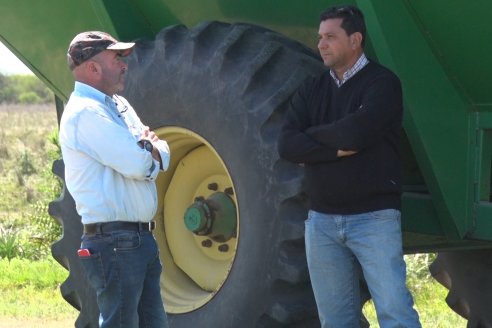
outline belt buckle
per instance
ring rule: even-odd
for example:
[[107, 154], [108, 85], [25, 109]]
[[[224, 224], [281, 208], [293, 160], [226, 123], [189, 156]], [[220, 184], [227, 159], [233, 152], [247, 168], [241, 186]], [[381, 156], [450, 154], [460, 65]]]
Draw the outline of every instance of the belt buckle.
[[154, 230], [155, 228], [155, 221], [148, 221], [150, 222], [146, 222], [140, 226], [144, 229], [146, 230], [144, 231], [148, 231], [150, 232]]

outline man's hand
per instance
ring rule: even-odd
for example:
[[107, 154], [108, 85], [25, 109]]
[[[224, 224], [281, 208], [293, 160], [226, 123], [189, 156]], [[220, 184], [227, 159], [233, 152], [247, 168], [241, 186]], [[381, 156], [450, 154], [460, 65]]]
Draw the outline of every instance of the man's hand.
[[150, 131], [149, 127], [148, 126], [144, 126], [142, 131], [140, 139], [146, 139], [152, 142], [153, 143], [157, 142], [159, 139], [153, 131]]
[[357, 151], [343, 150], [338, 150], [337, 153], [337, 157], [344, 157], [353, 155], [357, 153]]
[[153, 145], [154, 146], [151, 153], [153, 158], [159, 162], [160, 164], [161, 170], [162, 168], [162, 160], [159, 151], [155, 146], [155, 142], [156, 143], [160, 140], [154, 132], [150, 130], [148, 126], [144, 126], [140, 137], [140, 140], [149, 140]]

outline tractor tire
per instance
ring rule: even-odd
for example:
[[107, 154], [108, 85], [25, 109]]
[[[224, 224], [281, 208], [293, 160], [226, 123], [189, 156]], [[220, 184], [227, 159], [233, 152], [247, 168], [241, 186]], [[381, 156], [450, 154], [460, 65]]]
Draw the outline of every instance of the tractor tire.
[[[143, 122], [170, 144], [172, 161], [166, 177], [159, 181], [163, 209], [157, 220], [164, 223], [156, 234], [164, 267], [163, 296], [171, 327], [319, 327], [304, 254], [303, 223], [306, 216], [306, 206], [301, 187], [302, 171], [300, 167], [281, 161], [276, 153], [276, 140], [290, 96], [308, 76], [320, 74], [323, 67], [317, 56], [305, 47], [266, 29], [249, 25], [209, 22], [189, 30], [182, 26], [169, 27], [160, 32], [154, 41], [140, 43], [129, 60], [129, 73], [124, 95], [134, 107]], [[180, 244], [190, 233], [172, 225], [179, 219], [181, 228], [183, 212], [197, 196], [207, 197], [207, 190], [200, 185], [218, 184], [218, 190], [228, 190], [234, 199], [237, 225], [236, 237], [227, 243], [229, 251], [220, 255], [212, 251], [221, 245], [214, 242], [209, 249], [178, 251], [188, 245]], [[201, 278], [203, 272], [212, 274], [218, 278], [212, 282]], [[222, 269], [214, 268], [215, 259], [223, 261]], [[204, 238], [193, 236], [199, 249]], [[203, 264], [194, 266], [190, 262]]]
[[468, 320], [467, 328], [492, 328], [492, 313], [489, 308], [492, 303], [492, 250], [472, 250], [470, 251], [440, 252], [435, 261], [431, 264], [430, 271], [433, 277], [444, 286], [449, 289], [449, 293], [446, 299], [447, 304], [457, 313]]

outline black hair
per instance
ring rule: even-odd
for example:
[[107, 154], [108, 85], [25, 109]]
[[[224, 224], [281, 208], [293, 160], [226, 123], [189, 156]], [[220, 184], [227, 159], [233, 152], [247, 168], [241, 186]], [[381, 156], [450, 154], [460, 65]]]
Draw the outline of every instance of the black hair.
[[360, 32], [362, 36], [361, 46], [364, 47], [365, 43], [366, 35], [366, 27], [365, 23], [364, 16], [361, 10], [354, 6], [348, 5], [342, 5], [329, 8], [320, 14], [320, 23], [328, 19], [332, 19], [341, 18], [342, 22], [341, 26], [346, 32], [349, 36], [356, 32]]

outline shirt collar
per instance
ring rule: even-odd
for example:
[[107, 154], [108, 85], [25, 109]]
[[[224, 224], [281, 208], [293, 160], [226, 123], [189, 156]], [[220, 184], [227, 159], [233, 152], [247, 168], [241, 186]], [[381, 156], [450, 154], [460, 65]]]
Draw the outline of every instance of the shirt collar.
[[75, 83], [74, 90], [74, 94], [78, 96], [88, 97], [104, 104], [109, 105], [111, 100], [114, 104], [113, 98], [109, 96], [93, 87], [87, 84], [77, 81]]
[[363, 52], [362, 54], [353, 66], [344, 73], [342, 77], [342, 80], [338, 80], [337, 76], [333, 70], [329, 70], [332, 77], [337, 85], [339, 87], [352, 77], [358, 72], [365, 66], [369, 63], [368, 59]]

